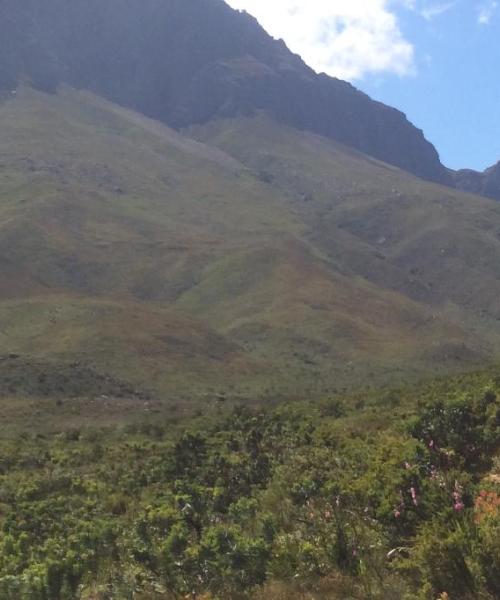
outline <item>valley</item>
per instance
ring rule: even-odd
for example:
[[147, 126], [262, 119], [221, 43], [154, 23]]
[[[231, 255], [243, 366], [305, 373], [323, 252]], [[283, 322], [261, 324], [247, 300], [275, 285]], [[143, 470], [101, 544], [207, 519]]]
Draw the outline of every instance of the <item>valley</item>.
[[[251, 15], [218, 0], [1, 0], [0, 5], [0, 600], [485, 600], [500, 598], [500, 168], [448, 170], [425, 134], [400, 111], [371, 99], [351, 84], [312, 69], [281, 40], [272, 38]], [[410, 2], [406, 8], [427, 22], [452, 8], [451, 4], [426, 17]]]

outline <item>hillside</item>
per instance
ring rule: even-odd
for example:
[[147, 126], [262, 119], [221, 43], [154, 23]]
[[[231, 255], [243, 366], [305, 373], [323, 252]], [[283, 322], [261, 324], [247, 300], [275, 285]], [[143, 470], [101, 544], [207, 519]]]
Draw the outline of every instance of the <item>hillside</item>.
[[457, 188], [469, 192], [485, 196], [496, 200], [500, 200], [500, 162], [482, 172], [466, 169], [460, 170], [452, 174]]
[[[319, 394], [362, 381], [368, 384], [466, 368], [497, 358], [499, 347], [499, 296], [500, 209], [497, 204], [425, 182], [326, 139], [272, 122], [265, 116], [220, 121], [187, 132], [201, 142], [88, 93], [64, 89], [50, 96], [23, 86], [0, 105], [1, 198], [0, 203], [0, 337], [3, 356], [20, 355], [3, 363], [4, 396], [75, 395], [67, 380], [68, 365], [78, 364], [83, 394], [165, 399], [164, 405], [182, 407], [198, 399], [242, 399]], [[17, 360], [21, 360], [33, 381], [23, 382]], [[50, 384], [37, 378], [44, 367], [49, 373]]]
[[264, 109], [278, 121], [331, 138], [431, 180], [451, 183], [451, 177], [441, 164], [436, 150], [400, 111], [374, 101], [347, 83], [312, 71], [280, 41], [272, 39], [249, 14], [234, 11], [222, 0], [72, 0], [3, 0], [0, 6], [0, 90], [14, 90], [18, 81], [28, 79], [40, 90], [55, 90], [58, 84], [65, 83], [79, 89], [86, 89], [175, 127], [204, 123], [217, 117], [250, 115]]
[[[135, 381], [144, 389], [163, 387], [175, 388], [183, 381], [210, 387], [210, 382], [230, 381], [233, 375], [244, 381], [244, 373], [266, 372], [265, 368], [243, 358], [239, 349], [199, 321], [188, 320], [165, 306], [197, 278], [200, 271], [234, 246], [275, 234], [281, 226], [293, 232], [295, 225], [266, 194], [265, 190], [228, 157], [144, 121], [93, 97], [67, 92], [52, 98], [26, 90], [0, 107], [2, 176], [0, 214], [2, 347], [6, 352], [65, 361], [81, 360]], [[153, 307], [141, 302], [145, 299], [158, 301]]]
[[483, 172], [446, 170], [433, 147], [402, 113], [374, 101], [346, 83], [314, 72], [281, 41], [273, 40], [250, 15], [234, 11], [222, 0], [0, 0], [0, 600], [493, 600], [500, 595], [500, 164]]
[[494, 203], [428, 183], [320, 137], [277, 125], [264, 116], [253, 119], [220, 120], [203, 127], [189, 129], [190, 134], [227, 152], [248, 166], [255, 174], [286, 194], [290, 199], [290, 207], [308, 226], [308, 240], [323, 252], [341, 272], [359, 275], [384, 288], [389, 288], [415, 300], [437, 308], [464, 311], [490, 328], [500, 316], [497, 257], [499, 249], [498, 206]]

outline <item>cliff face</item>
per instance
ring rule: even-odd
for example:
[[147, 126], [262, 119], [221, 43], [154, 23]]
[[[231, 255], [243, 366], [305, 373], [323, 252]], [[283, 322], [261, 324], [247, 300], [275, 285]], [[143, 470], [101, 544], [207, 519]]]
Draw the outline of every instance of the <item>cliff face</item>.
[[314, 72], [282, 42], [272, 39], [250, 15], [235, 11], [220, 0], [45, 0], [3, 0], [0, 10], [0, 88], [13, 89], [20, 78], [29, 78], [38, 89], [53, 90], [61, 83], [90, 90], [107, 98], [179, 128], [204, 123], [214, 118], [250, 114], [261, 109], [279, 121], [326, 136], [427, 179], [450, 184], [451, 177], [441, 164], [435, 149], [401, 112], [372, 100], [349, 84]]
[[479, 172], [467, 169], [460, 170], [453, 174], [456, 187], [461, 190], [485, 196], [500, 201], [500, 161], [497, 164], [487, 169], [483, 172]]

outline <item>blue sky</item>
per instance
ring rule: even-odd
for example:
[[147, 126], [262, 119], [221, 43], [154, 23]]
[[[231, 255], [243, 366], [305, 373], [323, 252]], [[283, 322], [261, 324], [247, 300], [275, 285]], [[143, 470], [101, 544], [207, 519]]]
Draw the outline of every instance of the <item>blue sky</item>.
[[478, 23], [477, 3], [472, 0], [462, 0], [446, 12], [428, 21], [415, 12], [401, 10], [400, 26], [404, 36], [414, 47], [415, 74], [404, 77], [392, 76], [388, 74], [368, 74], [355, 84], [372, 96], [403, 110], [411, 120], [425, 131], [426, 135], [436, 146], [444, 163], [452, 168], [467, 167], [482, 169], [500, 160], [500, 10], [493, 12], [489, 23]]
[[451, 168], [469, 167], [482, 170], [500, 160], [500, 1], [492, 0], [271, 0], [227, 0], [233, 7], [253, 13], [274, 37], [281, 37], [315, 69], [348, 80], [371, 96], [404, 111], [410, 120], [424, 131], [428, 139], [434, 143], [444, 163]]

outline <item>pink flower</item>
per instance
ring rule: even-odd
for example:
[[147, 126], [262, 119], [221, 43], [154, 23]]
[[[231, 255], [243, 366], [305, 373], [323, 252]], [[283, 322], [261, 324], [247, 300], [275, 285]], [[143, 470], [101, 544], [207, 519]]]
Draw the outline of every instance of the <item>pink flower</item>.
[[406, 470], [410, 470], [412, 469], [412, 465], [410, 463], [406, 462], [405, 463], [405, 468]]
[[399, 510], [395, 510], [394, 513], [395, 518], [397, 519], [401, 517], [401, 512]]
[[460, 485], [458, 481], [455, 481], [454, 491], [452, 492], [452, 496], [454, 500], [454, 507], [455, 511], [459, 511], [464, 510], [465, 506], [462, 499], [463, 489], [461, 485]]

